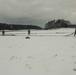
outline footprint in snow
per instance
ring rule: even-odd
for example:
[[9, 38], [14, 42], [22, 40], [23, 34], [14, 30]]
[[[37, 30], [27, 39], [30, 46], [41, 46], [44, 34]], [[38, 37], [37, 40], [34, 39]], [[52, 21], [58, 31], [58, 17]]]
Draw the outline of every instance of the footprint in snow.
[[31, 69], [33, 68], [29, 65], [31, 64], [26, 64], [26, 68], [27, 66], [30, 70]]

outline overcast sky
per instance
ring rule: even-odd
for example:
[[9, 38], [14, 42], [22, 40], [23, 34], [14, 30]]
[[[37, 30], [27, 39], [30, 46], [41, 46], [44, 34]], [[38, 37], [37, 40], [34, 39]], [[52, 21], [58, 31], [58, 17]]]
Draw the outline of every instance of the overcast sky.
[[72, 23], [76, 23], [76, 0], [0, 0], [0, 22], [10, 23], [19, 24], [31, 24], [38, 25], [42, 27], [44, 27], [45, 23], [51, 20], [56, 19], [65, 19], [71, 21]]

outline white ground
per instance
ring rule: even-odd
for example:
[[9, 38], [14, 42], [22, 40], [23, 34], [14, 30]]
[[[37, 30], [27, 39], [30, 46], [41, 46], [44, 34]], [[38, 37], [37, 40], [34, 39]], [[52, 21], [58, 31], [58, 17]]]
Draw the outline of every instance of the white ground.
[[27, 31], [23, 30], [25, 31], [10, 31], [12, 32], [7, 31], [6, 34], [9, 35], [16, 35], [14, 36], [0, 36], [0, 75], [76, 75], [76, 37], [75, 37], [72, 35], [71, 35], [74, 31], [74, 29], [58, 29], [56, 30], [37, 30], [39, 31], [35, 30], [32, 30], [31, 33], [30, 39], [25, 39], [25, 38], [27, 35]]

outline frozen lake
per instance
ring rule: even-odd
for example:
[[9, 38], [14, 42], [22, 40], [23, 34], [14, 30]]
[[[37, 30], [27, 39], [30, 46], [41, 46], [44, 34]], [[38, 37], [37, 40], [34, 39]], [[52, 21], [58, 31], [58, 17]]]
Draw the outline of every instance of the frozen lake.
[[[74, 29], [57, 29], [55, 30], [32, 30], [31, 33], [30, 39], [25, 39], [25, 38], [27, 35], [27, 30], [19, 31], [8, 31], [7, 30], [6, 35], [12, 35], [14, 36], [0, 36], [0, 75], [76, 75], [76, 37], [72, 34], [74, 31]], [[0, 34], [1, 35], [1, 32]]]

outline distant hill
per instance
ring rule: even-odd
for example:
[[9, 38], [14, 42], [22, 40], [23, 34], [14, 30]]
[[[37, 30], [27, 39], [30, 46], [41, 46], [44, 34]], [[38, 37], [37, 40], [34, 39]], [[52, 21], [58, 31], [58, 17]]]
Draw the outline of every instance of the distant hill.
[[76, 28], [76, 25], [73, 25], [70, 21], [62, 19], [58, 19], [58, 20], [47, 21], [49, 22], [45, 24], [45, 29], [49, 29], [60, 28]]
[[42, 28], [36, 25], [22, 25], [12, 24], [0, 23], [0, 30], [6, 29], [7, 30], [15, 30], [28, 29], [42, 29]]

